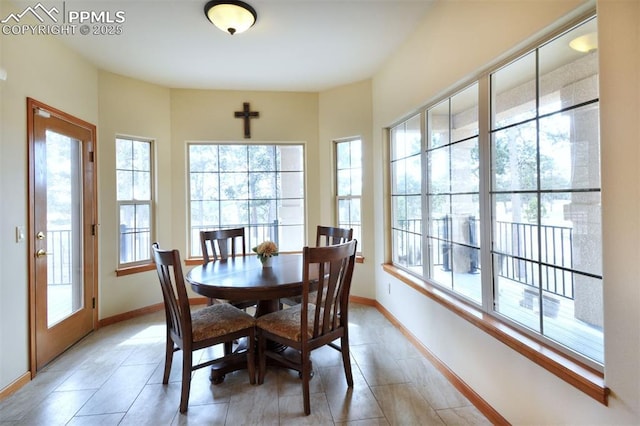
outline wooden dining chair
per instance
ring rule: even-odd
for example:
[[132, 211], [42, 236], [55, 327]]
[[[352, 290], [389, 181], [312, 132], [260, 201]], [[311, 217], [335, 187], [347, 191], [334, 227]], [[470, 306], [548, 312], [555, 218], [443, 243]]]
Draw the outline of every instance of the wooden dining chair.
[[[250, 383], [255, 385], [255, 345], [255, 318], [230, 304], [223, 303], [211, 305], [195, 311], [191, 311], [183, 276], [179, 250], [160, 250], [158, 243], [153, 243], [152, 249], [164, 301], [166, 320], [166, 342], [163, 384], [168, 384], [174, 351], [183, 350], [182, 373], [182, 385], [180, 405], [180, 413], [187, 411], [192, 372], [200, 368], [223, 362], [246, 357], [247, 366]], [[243, 337], [247, 337], [248, 345], [246, 353], [234, 352], [218, 358], [192, 365], [194, 351], [219, 344], [224, 344]]]
[[[240, 255], [246, 256], [245, 228], [233, 228], [231, 229], [224, 229], [208, 231], [200, 231], [200, 239], [203, 258], [203, 263], [205, 265], [211, 261], [226, 261], [231, 257]], [[236, 301], [230, 302], [235, 306], [242, 309], [257, 305], [257, 301]], [[209, 299], [209, 305], [221, 301]]]
[[[318, 225], [316, 235], [316, 247], [327, 246], [338, 244], [342, 244], [353, 239], [353, 229], [342, 228]], [[302, 299], [298, 296], [285, 298], [280, 299], [280, 305], [294, 306], [300, 303]], [[310, 302], [315, 303], [316, 296], [314, 291], [310, 295]]]
[[231, 229], [224, 229], [208, 231], [200, 231], [200, 239], [203, 258], [203, 264], [207, 264], [212, 260], [226, 260], [231, 256], [246, 255], [246, 247], [245, 232], [244, 228], [233, 228]]
[[[349, 294], [355, 261], [357, 241], [353, 240], [343, 244], [320, 247], [304, 247], [303, 252], [303, 284], [302, 303], [289, 308], [261, 316], [256, 321], [259, 357], [258, 383], [263, 384], [266, 371], [266, 357], [274, 359], [283, 365], [300, 371], [303, 391], [304, 411], [306, 415], [310, 414], [309, 382], [311, 378], [311, 364], [310, 355], [312, 351], [327, 344], [341, 352], [344, 370], [348, 386], [353, 388], [353, 382], [349, 352], [348, 317]], [[272, 350], [267, 344], [267, 340], [273, 341], [297, 350], [299, 356], [294, 360], [283, 356], [281, 350]], [[316, 304], [309, 303], [309, 294], [312, 283], [317, 285], [319, 297]], [[331, 344], [335, 339], [340, 339], [340, 346]]]
[[[353, 239], [353, 228], [344, 228], [325, 226], [317, 225], [316, 240], [316, 247], [327, 246], [345, 243]], [[310, 303], [315, 303], [315, 292], [310, 295]]]
[[344, 243], [353, 239], [353, 229], [351, 229], [317, 225], [316, 242], [316, 247], [333, 245], [338, 244]]

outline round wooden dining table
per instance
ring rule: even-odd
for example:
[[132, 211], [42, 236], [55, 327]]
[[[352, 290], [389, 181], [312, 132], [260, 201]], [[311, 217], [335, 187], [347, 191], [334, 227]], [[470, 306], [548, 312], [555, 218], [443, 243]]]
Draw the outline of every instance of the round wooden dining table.
[[257, 256], [242, 256], [232, 257], [227, 260], [210, 262], [204, 265], [194, 267], [185, 277], [194, 292], [206, 297], [234, 301], [254, 300], [258, 301], [256, 316], [260, 316], [278, 309], [278, 300], [282, 298], [298, 296], [302, 293], [303, 267], [302, 254], [282, 254], [274, 257], [271, 267], [263, 267]]
[[[256, 317], [278, 310], [280, 305], [279, 299], [300, 296], [302, 292], [303, 270], [303, 258], [301, 254], [281, 254], [274, 257], [271, 267], [263, 267], [257, 256], [236, 256], [223, 261], [219, 260], [195, 267], [185, 275], [185, 279], [190, 284], [193, 291], [208, 298], [223, 299], [231, 301], [242, 301], [253, 300], [257, 301]], [[224, 374], [246, 367], [246, 364], [227, 365], [221, 364], [212, 366], [211, 380], [215, 383], [221, 383], [224, 379]], [[317, 281], [317, 272], [310, 270], [310, 281]]]

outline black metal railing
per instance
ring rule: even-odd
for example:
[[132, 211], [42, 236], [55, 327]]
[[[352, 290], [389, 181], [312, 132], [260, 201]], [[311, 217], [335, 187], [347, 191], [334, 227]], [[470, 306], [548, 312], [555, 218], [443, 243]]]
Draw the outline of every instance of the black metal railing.
[[395, 256], [395, 260], [402, 265], [411, 268], [421, 268], [423, 263], [422, 248], [422, 219], [397, 220], [397, 226], [392, 230], [393, 236], [393, 251]]
[[151, 259], [151, 232], [149, 228], [142, 228], [128, 227], [122, 223], [120, 226], [120, 264], [149, 260]]
[[[573, 300], [572, 247], [572, 228], [559, 226], [497, 221], [495, 225], [494, 254], [497, 260], [496, 265], [497, 275], [535, 288], [541, 287], [544, 291]], [[453, 218], [449, 215], [431, 219], [431, 228], [427, 237], [432, 265], [441, 267], [446, 271], [450, 271], [452, 267], [454, 245], [465, 249], [468, 256], [469, 273], [475, 273], [480, 269], [479, 260], [479, 220], [474, 216], [463, 217], [460, 228], [462, 237], [457, 242], [453, 237]], [[398, 221], [394, 231], [394, 252], [397, 260], [400, 264], [409, 268], [420, 268], [422, 264], [422, 219], [417, 219]]]
[[[570, 299], [574, 297], [572, 245], [573, 240], [572, 228], [568, 227], [497, 221], [494, 232], [494, 253], [497, 276], [502, 277]], [[51, 255], [48, 259], [48, 284], [70, 284], [72, 274], [72, 234], [70, 230], [47, 231], [47, 250]], [[410, 268], [421, 268], [423, 263], [422, 248], [422, 219], [411, 219], [398, 222], [394, 230], [394, 252], [399, 263]], [[450, 271], [452, 263], [452, 216], [433, 219], [431, 233], [428, 239], [432, 264]], [[121, 229], [128, 237], [120, 238], [121, 259], [128, 259], [134, 254], [141, 256], [150, 251], [150, 233], [148, 229], [129, 230]], [[279, 245], [279, 222], [275, 220], [269, 223], [245, 225], [239, 224], [227, 224], [224, 228], [245, 227], [247, 234], [247, 252], [260, 241], [270, 240]], [[470, 274], [479, 270], [478, 248], [479, 220], [469, 215], [465, 219], [467, 228], [464, 243], [454, 244], [468, 249]], [[191, 256], [200, 256], [199, 232], [216, 228], [205, 226], [194, 226], [191, 230]]]
[[573, 262], [572, 244], [573, 234], [573, 229], [569, 227], [497, 221], [495, 227], [494, 255], [497, 263], [498, 275], [536, 288], [541, 287], [545, 291], [570, 299], [574, 299], [574, 283], [572, 270]]
[[435, 241], [432, 244], [436, 249], [432, 255], [435, 261], [433, 265], [440, 266], [446, 271], [451, 271], [453, 259], [453, 247], [457, 246], [463, 249], [467, 253], [468, 259], [468, 268], [466, 272], [471, 273], [475, 273], [480, 270], [479, 257], [479, 220], [474, 216], [461, 217], [460, 228], [460, 235], [457, 241], [453, 238], [453, 218], [449, 214], [443, 217], [432, 220], [432, 230], [430, 234], [430, 240]]
[[69, 230], [51, 230], [47, 232], [47, 285], [62, 285], [71, 284], [73, 267], [72, 256], [72, 232]]

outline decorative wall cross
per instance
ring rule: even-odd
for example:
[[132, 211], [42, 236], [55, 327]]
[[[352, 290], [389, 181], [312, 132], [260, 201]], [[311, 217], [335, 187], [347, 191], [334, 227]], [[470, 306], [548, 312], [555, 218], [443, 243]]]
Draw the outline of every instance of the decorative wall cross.
[[244, 122], [244, 138], [251, 138], [250, 125], [250, 118], [259, 118], [259, 112], [255, 111], [250, 111], [250, 107], [248, 101], [243, 104], [243, 111], [236, 111], [234, 114], [236, 118], [243, 118]]

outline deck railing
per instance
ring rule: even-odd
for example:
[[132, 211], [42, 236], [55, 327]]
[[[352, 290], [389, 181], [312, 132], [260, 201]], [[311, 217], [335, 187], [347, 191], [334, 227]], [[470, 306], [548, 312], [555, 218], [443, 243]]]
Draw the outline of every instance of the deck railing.
[[[573, 300], [572, 248], [572, 228], [568, 227], [511, 222], [497, 221], [495, 227], [494, 253], [498, 275], [535, 288], [542, 286], [542, 290]], [[67, 230], [48, 231], [48, 251], [53, 255], [48, 257], [48, 284], [70, 284], [72, 274], [71, 231]], [[422, 267], [422, 219], [399, 221], [397, 231], [396, 248], [401, 263], [412, 268]], [[434, 219], [430, 248], [433, 264], [448, 269], [451, 264], [451, 216]], [[269, 223], [255, 224], [244, 227], [247, 231], [247, 251], [258, 241], [270, 240], [279, 243], [279, 225], [277, 220]], [[123, 239], [125, 245], [120, 249], [124, 253], [131, 253], [137, 247], [149, 247], [148, 236], [143, 232], [136, 238]], [[479, 233], [479, 221], [470, 215], [466, 220], [469, 228], [467, 234], [469, 247], [473, 247], [477, 244], [476, 237]], [[200, 256], [199, 231], [216, 228], [204, 226], [195, 226], [191, 228], [192, 236], [191, 256]], [[476, 249], [470, 249], [470, 272], [475, 272], [479, 267]], [[226, 228], [242, 227], [242, 224], [224, 226]]]
[[47, 256], [47, 281], [48, 285], [61, 285], [70, 284], [72, 281], [72, 234], [70, 230], [49, 230], [47, 233], [47, 252], [50, 256]]
[[151, 259], [151, 230], [148, 228], [142, 228], [128, 227], [121, 223], [120, 230], [120, 263], [134, 262], [147, 259]]
[[572, 228], [568, 227], [545, 225], [538, 226], [534, 224], [496, 221], [494, 252], [498, 265], [498, 271], [500, 276], [537, 288], [541, 286], [543, 290], [569, 299], [574, 299], [574, 283], [572, 269], [573, 264], [572, 241], [573, 237]]
[[[559, 226], [497, 221], [495, 225], [494, 254], [496, 258], [497, 275], [536, 288], [541, 286], [544, 291], [573, 300], [573, 275], [570, 271], [572, 267], [572, 228]], [[478, 247], [479, 220], [473, 216], [464, 217], [464, 243], [452, 244], [453, 225], [451, 215], [431, 220], [432, 228], [428, 237], [431, 260], [434, 266], [440, 266], [445, 270], [451, 270], [452, 256], [452, 249], [454, 245], [466, 248], [469, 255], [469, 273], [477, 272], [479, 268], [478, 250], [473, 247]], [[423, 263], [422, 248], [422, 219], [417, 219], [399, 221], [395, 230], [394, 250], [400, 263], [410, 268], [421, 268]]]

